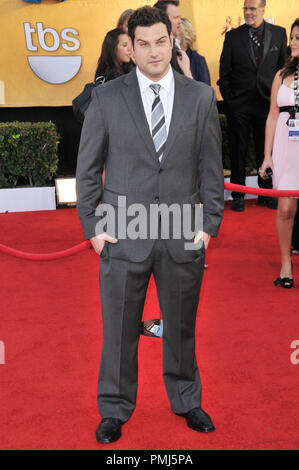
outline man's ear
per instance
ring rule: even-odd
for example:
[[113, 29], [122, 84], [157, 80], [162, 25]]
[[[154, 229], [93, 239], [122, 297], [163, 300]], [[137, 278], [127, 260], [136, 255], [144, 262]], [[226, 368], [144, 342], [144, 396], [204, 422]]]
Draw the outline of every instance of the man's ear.
[[136, 62], [134, 54], [134, 49], [132, 49], [131, 59], [136, 66]]

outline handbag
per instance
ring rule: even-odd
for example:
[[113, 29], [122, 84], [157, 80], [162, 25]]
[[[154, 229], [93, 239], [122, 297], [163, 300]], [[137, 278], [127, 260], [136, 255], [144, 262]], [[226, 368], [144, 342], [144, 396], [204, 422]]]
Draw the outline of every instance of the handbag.
[[98, 76], [94, 82], [86, 84], [83, 90], [72, 102], [72, 107], [75, 118], [82, 124], [84, 120], [86, 112], [89, 106], [93, 89], [99, 85], [105, 82], [105, 76]]

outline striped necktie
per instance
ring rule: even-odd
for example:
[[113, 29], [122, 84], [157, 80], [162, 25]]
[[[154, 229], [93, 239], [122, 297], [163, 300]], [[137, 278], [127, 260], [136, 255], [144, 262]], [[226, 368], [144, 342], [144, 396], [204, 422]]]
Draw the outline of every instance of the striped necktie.
[[151, 116], [151, 128], [152, 136], [156, 151], [160, 162], [161, 162], [165, 148], [167, 137], [167, 131], [163, 106], [162, 102], [159, 95], [161, 85], [157, 84], [151, 84], [150, 87], [154, 93], [155, 97], [152, 107]]

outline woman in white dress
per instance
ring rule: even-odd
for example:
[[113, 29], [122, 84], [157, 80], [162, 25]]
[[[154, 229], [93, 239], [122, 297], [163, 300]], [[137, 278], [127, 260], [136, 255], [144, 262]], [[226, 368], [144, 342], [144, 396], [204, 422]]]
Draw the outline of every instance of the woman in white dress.
[[[259, 171], [260, 177], [267, 178], [266, 170], [270, 168], [273, 172], [273, 188], [279, 190], [299, 190], [299, 140], [296, 140], [296, 125], [299, 132], [299, 18], [297, 18], [291, 27], [290, 44], [291, 54], [284, 67], [276, 75], [272, 85], [270, 112], [267, 118], [265, 144], [265, 158]], [[276, 226], [281, 254], [281, 264], [280, 277], [273, 283], [286, 288], [293, 288], [293, 273], [291, 257], [291, 246], [293, 225], [297, 207], [297, 198], [279, 198], [276, 222]]]

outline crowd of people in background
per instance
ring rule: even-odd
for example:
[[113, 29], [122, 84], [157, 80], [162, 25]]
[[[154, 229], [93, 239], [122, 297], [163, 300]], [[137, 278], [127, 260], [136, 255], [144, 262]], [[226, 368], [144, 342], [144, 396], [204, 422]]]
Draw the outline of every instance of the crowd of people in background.
[[[222, 33], [225, 37], [220, 62], [220, 69], [218, 85], [225, 104], [231, 167], [231, 183], [246, 185], [246, 159], [249, 143], [250, 131], [253, 135], [256, 157], [256, 167], [258, 174], [258, 185], [262, 188], [273, 189], [272, 172], [274, 173], [274, 189], [299, 190], [299, 141], [289, 141], [286, 135], [288, 127], [284, 127], [284, 136], [274, 133], [279, 117], [279, 126], [283, 126], [289, 111], [280, 112], [281, 104], [277, 103], [277, 93], [282, 100], [283, 106], [296, 107], [293, 94], [294, 80], [298, 74], [299, 42], [298, 18], [292, 26], [289, 52], [287, 46], [287, 36], [285, 28], [267, 23], [264, 19], [266, 0], [245, 0], [243, 9], [244, 13], [244, 25], [239, 20], [239, 26], [233, 26], [231, 17], [227, 17]], [[197, 39], [191, 20], [181, 16], [179, 0], [159, 0], [153, 6], [166, 12], [171, 22], [174, 41], [173, 52], [171, 64], [174, 70], [192, 79], [211, 85], [210, 74], [205, 57], [199, 54], [195, 45]], [[95, 77], [103, 76], [107, 82], [129, 72], [134, 68], [134, 54], [131, 40], [128, 34], [128, 21], [134, 10], [128, 9], [121, 14], [116, 28], [108, 32], [102, 46], [101, 56], [98, 61]], [[283, 287], [292, 287], [293, 283], [292, 273], [291, 252], [298, 253], [299, 243], [298, 214], [292, 238], [292, 234], [297, 206], [297, 198], [279, 198], [277, 217], [277, 231], [280, 244], [282, 261], [280, 276], [276, 282]], [[245, 208], [243, 193], [232, 192], [232, 211], [243, 212]], [[260, 195], [257, 203], [271, 209], [277, 209], [277, 199]], [[288, 99], [281, 98], [282, 90], [289, 94]], [[291, 154], [294, 167], [288, 164]], [[284, 151], [284, 163], [282, 163], [282, 147]], [[276, 153], [273, 161], [271, 152]], [[272, 85], [274, 80], [274, 92]]]
[[[179, 6], [179, 0], [160, 0], [153, 6], [166, 12], [171, 22], [173, 35], [175, 40], [171, 65], [177, 71], [188, 77], [211, 85], [210, 74], [205, 58], [195, 50], [196, 36], [192, 23], [189, 19], [181, 17]], [[104, 40], [102, 47], [101, 55], [99, 59], [95, 77], [104, 76], [106, 81], [108, 81], [130, 71], [134, 65], [134, 60], [132, 44], [128, 32], [128, 21], [134, 10], [128, 8], [120, 16], [117, 22], [116, 28], [108, 32]], [[126, 60], [129, 55], [131, 60]], [[122, 50], [125, 53], [121, 54]]]

